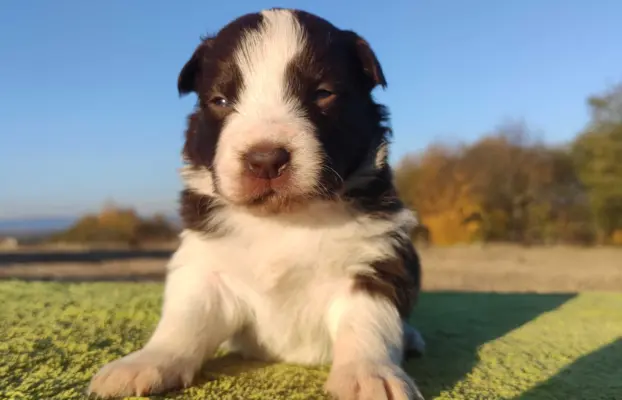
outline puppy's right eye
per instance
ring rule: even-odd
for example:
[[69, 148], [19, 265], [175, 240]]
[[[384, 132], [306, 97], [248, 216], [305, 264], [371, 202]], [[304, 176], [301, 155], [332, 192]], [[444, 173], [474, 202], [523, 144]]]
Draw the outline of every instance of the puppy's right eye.
[[230, 105], [229, 101], [225, 98], [221, 96], [213, 96], [209, 101], [210, 104], [216, 107], [223, 108], [229, 107]]

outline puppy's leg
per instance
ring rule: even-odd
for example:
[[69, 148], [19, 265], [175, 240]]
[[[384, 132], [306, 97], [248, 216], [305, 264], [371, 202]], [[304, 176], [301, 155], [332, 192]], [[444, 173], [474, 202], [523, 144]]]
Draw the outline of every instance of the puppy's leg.
[[333, 360], [330, 373], [325, 387], [327, 391], [340, 400], [406, 400], [423, 399], [413, 380], [404, 372], [400, 365], [402, 360], [404, 348], [404, 335], [402, 321], [396, 308], [385, 299], [372, 297], [364, 292], [348, 292], [338, 297], [332, 304], [328, 315], [329, 329], [333, 338]]
[[103, 397], [137, 396], [158, 393], [189, 385], [207, 357], [213, 355], [219, 345], [239, 328], [245, 315], [237, 299], [217, 274], [206, 272], [197, 268], [183, 266], [171, 271], [167, 278], [161, 319], [148, 343], [141, 349], [106, 365], [93, 377], [88, 392]]

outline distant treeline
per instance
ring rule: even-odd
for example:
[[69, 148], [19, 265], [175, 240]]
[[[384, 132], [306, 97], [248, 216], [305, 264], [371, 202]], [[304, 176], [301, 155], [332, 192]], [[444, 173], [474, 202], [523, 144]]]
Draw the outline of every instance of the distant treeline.
[[88, 244], [121, 244], [133, 246], [156, 243], [168, 243], [177, 239], [179, 228], [170, 222], [165, 216], [157, 214], [148, 218], [141, 217], [134, 209], [120, 207], [113, 204], [107, 204], [99, 214], [91, 214], [81, 217], [76, 223], [66, 230], [53, 235], [49, 240], [53, 242]]
[[508, 124], [472, 143], [458, 144], [434, 143], [423, 152], [407, 155], [396, 168], [396, 183], [401, 196], [418, 215], [427, 237], [433, 244], [446, 245], [464, 243], [497, 241], [530, 244], [622, 244], [622, 84], [600, 95], [588, 99], [592, 119], [587, 127], [570, 142], [562, 146], [547, 146], [536, 139], [524, 123]]

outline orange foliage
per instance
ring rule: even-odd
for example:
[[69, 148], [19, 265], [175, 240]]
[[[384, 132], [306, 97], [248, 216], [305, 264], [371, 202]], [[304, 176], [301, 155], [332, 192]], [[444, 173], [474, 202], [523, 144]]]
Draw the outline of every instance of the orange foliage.
[[416, 209], [422, 222], [429, 230], [431, 242], [440, 245], [474, 242], [480, 235], [480, 223], [477, 217], [481, 211], [477, 198], [472, 189], [471, 181], [461, 168], [455, 157], [456, 150], [436, 145], [426, 152], [422, 157], [407, 159], [398, 170], [396, 178], [398, 189], [410, 207]]
[[614, 231], [611, 237], [611, 240], [612, 244], [618, 245], [622, 245], [622, 229], [619, 229]]
[[431, 242], [438, 245], [447, 245], [480, 241], [549, 242], [589, 240], [587, 217], [589, 204], [583, 194], [570, 158], [566, 152], [529, 141], [527, 133], [522, 125], [507, 127], [470, 145], [433, 145], [422, 153], [406, 157], [396, 170], [396, 186], [405, 203], [417, 212], [421, 221], [429, 231]]

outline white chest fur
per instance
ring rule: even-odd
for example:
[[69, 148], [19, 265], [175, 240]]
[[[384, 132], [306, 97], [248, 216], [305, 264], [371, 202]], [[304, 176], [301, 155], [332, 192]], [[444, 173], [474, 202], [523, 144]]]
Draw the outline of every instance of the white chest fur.
[[316, 213], [306, 213], [305, 219], [269, 219], [234, 213], [227, 215], [228, 234], [218, 237], [207, 237], [192, 231], [182, 232], [182, 244], [171, 261], [170, 268], [191, 268], [196, 280], [207, 279], [215, 273], [243, 304], [248, 312], [244, 329], [233, 337], [228, 346], [254, 357], [282, 360], [299, 363], [329, 363], [331, 352], [329, 330], [331, 301], [350, 287], [354, 274], [370, 272], [369, 264], [390, 254], [392, 247], [384, 234], [402, 224], [411, 222], [412, 216], [407, 211], [391, 221], [356, 217], [340, 210], [318, 209]]

